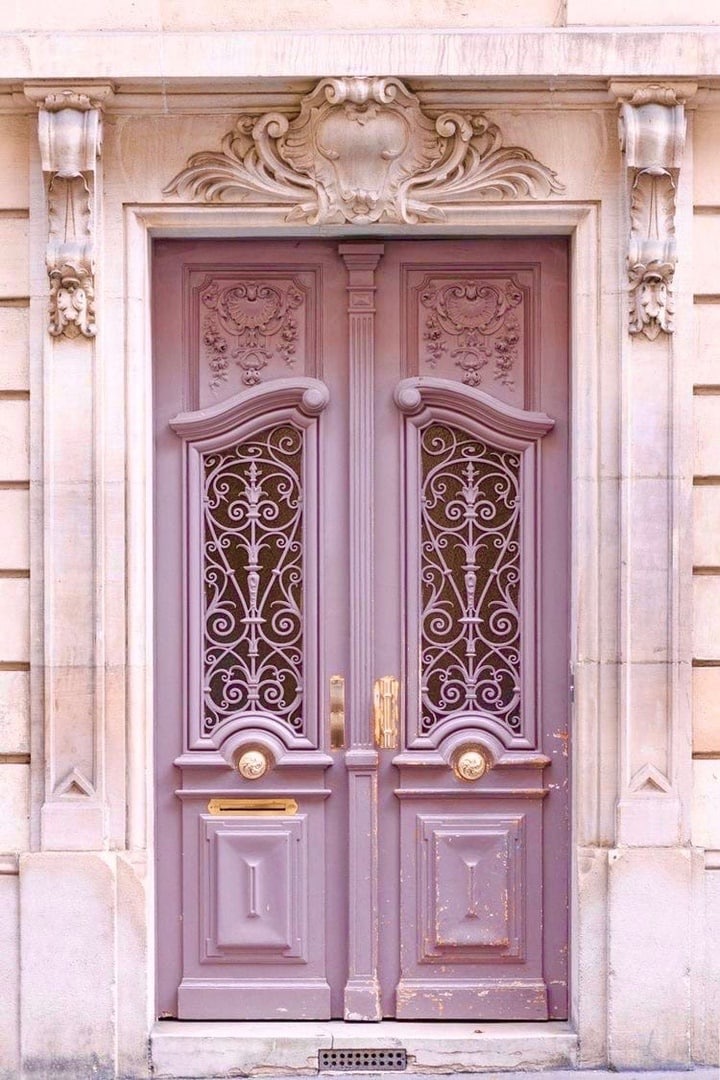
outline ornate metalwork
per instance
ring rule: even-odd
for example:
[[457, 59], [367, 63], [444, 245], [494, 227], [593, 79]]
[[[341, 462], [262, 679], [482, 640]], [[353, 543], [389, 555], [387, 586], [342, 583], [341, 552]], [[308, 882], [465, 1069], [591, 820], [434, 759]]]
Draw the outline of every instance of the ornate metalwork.
[[494, 368], [493, 375], [496, 380], [512, 388], [514, 384], [513, 368], [518, 356], [520, 325], [513, 311], [522, 304], [523, 292], [512, 279], [496, 282], [473, 278], [457, 280], [444, 285], [432, 280], [420, 293], [420, 302], [427, 311], [423, 333], [427, 363], [435, 368], [450, 343], [453, 347], [450, 355], [462, 372], [462, 381], [469, 386], [478, 386], [482, 381], [485, 367], [492, 361]]
[[479, 711], [490, 714], [514, 734], [521, 732], [520, 695], [520, 454], [496, 448], [449, 424], [433, 422], [421, 430], [422, 499], [421, 504], [421, 733], [426, 734], [451, 713]]
[[473, 746], [468, 746], [461, 749], [454, 758], [452, 764], [453, 772], [459, 779], [467, 781], [475, 781], [482, 778], [490, 767], [487, 757], [479, 747]]
[[205, 611], [204, 652], [204, 733], [210, 733], [219, 723], [239, 712], [268, 712], [287, 723], [295, 733], [303, 733], [303, 478], [302, 474], [303, 434], [297, 427], [285, 424], [266, 429], [230, 449], [204, 455], [205, 484], [203, 562]]
[[262, 778], [269, 770], [270, 764], [267, 756], [263, 751], [256, 749], [250, 749], [241, 754], [237, 765], [238, 771], [243, 778], [249, 780], [254, 780]]

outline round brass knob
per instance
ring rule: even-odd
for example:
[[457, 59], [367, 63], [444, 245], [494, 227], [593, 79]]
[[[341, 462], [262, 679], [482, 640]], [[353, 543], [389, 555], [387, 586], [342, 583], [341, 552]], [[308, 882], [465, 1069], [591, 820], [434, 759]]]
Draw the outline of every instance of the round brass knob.
[[270, 765], [267, 755], [260, 750], [256, 749], [249, 749], [242, 753], [238, 760], [237, 765], [238, 770], [242, 777], [248, 780], [254, 780], [259, 779], [268, 772]]
[[468, 781], [477, 781], [487, 772], [489, 767], [487, 757], [478, 747], [467, 747], [459, 752], [453, 762], [453, 770], [457, 778]]

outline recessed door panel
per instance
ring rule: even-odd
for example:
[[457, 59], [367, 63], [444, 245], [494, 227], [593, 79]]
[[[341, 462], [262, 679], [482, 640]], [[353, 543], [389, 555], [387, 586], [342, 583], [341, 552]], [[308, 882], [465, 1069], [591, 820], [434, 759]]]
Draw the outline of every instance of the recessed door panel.
[[568, 507], [567, 252], [562, 240], [351, 241], [158, 241], [155, 256], [158, 930], [159, 1013], [187, 1018], [540, 1019], [567, 1016], [567, 809]]

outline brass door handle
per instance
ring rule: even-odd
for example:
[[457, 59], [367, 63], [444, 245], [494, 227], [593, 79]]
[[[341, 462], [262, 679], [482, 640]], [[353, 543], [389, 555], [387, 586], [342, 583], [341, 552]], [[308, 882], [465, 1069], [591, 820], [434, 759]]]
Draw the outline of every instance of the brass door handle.
[[393, 676], [383, 676], [375, 681], [373, 691], [374, 713], [374, 731], [376, 747], [380, 749], [394, 749], [398, 748], [399, 732], [399, 680]]
[[340, 675], [331, 675], [330, 680], [330, 743], [331, 749], [336, 750], [344, 748], [345, 744], [345, 678]]

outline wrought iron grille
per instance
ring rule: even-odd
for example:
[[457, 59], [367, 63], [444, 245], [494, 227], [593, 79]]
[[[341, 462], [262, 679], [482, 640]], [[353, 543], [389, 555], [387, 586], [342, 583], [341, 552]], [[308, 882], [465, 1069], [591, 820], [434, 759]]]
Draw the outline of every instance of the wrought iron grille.
[[303, 432], [289, 423], [264, 429], [228, 450], [209, 453], [204, 456], [204, 533], [203, 542], [204, 636], [204, 734], [208, 734], [225, 719], [242, 710], [271, 712], [298, 733], [303, 733]]
[[433, 422], [421, 430], [422, 497], [421, 502], [421, 732], [426, 735], [449, 713], [479, 710], [490, 713], [514, 734], [521, 732], [520, 684], [520, 455], [496, 448], [450, 424]]

